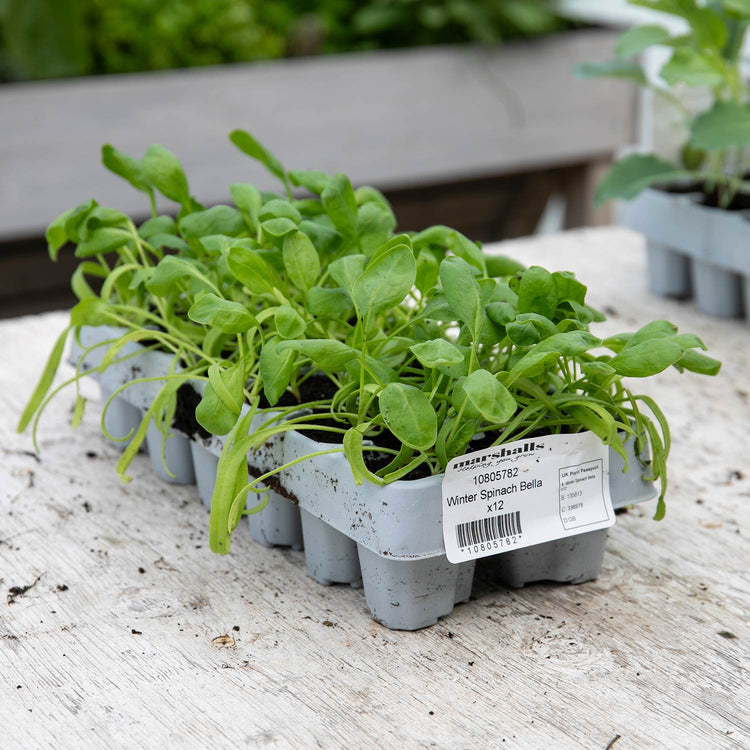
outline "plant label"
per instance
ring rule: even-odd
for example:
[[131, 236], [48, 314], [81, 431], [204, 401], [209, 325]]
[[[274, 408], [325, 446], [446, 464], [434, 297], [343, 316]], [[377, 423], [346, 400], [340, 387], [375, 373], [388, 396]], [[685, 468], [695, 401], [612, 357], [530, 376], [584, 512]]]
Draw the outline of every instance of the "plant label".
[[591, 431], [582, 433], [551, 435], [525, 439], [459, 456], [448, 463], [442, 486], [443, 512], [443, 535], [448, 561], [456, 563], [505, 552], [612, 526], [615, 520], [609, 489], [609, 448]]

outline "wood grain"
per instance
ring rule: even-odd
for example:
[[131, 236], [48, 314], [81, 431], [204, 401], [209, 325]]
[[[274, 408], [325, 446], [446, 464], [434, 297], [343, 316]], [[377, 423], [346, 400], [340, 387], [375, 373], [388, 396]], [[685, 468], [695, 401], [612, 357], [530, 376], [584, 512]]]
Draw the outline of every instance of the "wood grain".
[[[99, 435], [95, 402], [76, 433], [69, 427], [72, 393], [57, 398], [40, 424], [40, 460], [29, 454], [30, 438], [13, 433], [13, 425], [65, 315], [56, 313], [0, 323], [3, 358], [0, 397], [0, 710], [4, 747], [35, 748], [166, 747], [605, 748], [619, 735], [615, 748], [738, 748], [750, 745], [748, 528], [750, 395], [746, 323], [705, 318], [690, 304], [656, 299], [645, 292], [643, 243], [635, 234], [615, 229], [582, 231], [503, 244], [501, 249], [529, 263], [574, 270], [591, 288], [591, 301], [611, 314], [604, 330], [632, 330], [651, 317], [665, 317], [702, 336], [725, 365], [718, 379], [672, 373], [645, 388], [664, 406], [675, 430], [667, 520], [651, 521], [653, 502], [617, 518], [599, 580], [578, 586], [537, 585], [513, 592], [494, 585], [491, 566], [480, 571], [472, 600], [430, 629], [411, 633], [389, 631], [370, 620], [361, 590], [321, 587], [306, 576], [302, 552], [263, 549], [243, 529], [226, 559], [211, 555], [206, 545], [207, 516], [194, 489], [156, 483], [144, 456], [137, 457], [133, 483], [121, 486], [114, 472], [116, 453]], [[8, 604], [9, 589], [33, 583], [37, 584]]]

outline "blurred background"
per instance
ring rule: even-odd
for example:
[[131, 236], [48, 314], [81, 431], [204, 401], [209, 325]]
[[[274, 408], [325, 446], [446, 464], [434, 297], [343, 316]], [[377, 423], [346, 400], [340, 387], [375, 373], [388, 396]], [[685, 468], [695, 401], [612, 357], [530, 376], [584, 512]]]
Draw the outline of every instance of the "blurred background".
[[610, 59], [618, 33], [650, 12], [615, 0], [381, 0], [265, 1], [253, 0], [0, 0], [0, 317], [63, 307], [74, 302], [68, 286], [75, 258], [62, 252], [58, 264], [49, 263], [42, 232], [56, 215], [89, 197], [145, 220], [149, 208], [134, 191], [100, 165], [100, 146], [107, 142], [138, 158], [155, 141], [175, 152], [185, 166], [195, 196], [206, 205], [228, 202], [229, 183], [249, 180], [264, 188], [275, 188], [271, 178], [230, 144], [226, 136], [234, 127], [249, 130], [290, 168], [346, 172], [355, 184], [374, 184], [390, 198], [402, 230], [417, 230], [434, 223], [449, 224], [476, 240], [487, 241], [611, 221], [610, 209], [593, 209], [593, 188], [614, 157], [630, 145], [654, 139], [653, 117], [629, 83], [577, 80], [571, 72], [578, 62]]

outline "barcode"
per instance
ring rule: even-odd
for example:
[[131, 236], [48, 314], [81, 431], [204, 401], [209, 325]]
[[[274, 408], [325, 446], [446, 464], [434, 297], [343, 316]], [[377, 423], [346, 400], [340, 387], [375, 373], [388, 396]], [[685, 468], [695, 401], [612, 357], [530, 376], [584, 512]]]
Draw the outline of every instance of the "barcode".
[[512, 512], [456, 525], [456, 531], [458, 546], [462, 548], [502, 538], [521, 534], [520, 511]]

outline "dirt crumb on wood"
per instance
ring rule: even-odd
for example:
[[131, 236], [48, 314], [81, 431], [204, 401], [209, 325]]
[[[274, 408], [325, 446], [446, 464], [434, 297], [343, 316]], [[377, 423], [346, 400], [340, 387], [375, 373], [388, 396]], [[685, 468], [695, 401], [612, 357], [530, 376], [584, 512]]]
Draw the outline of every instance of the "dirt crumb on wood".
[[737, 636], [733, 633], [729, 631], [725, 630], [720, 630], [717, 634], [722, 637], [726, 639], [737, 639]]
[[159, 569], [167, 571], [178, 572], [177, 569], [172, 566], [165, 560], [163, 556], [154, 562], [154, 566]]
[[9, 605], [15, 603], [18, 598], [22, 597], [35, 586], [44, 574], [42, 572], [31, 584], [24, 586], [13, 586], [8, 589], [7, 602]]

